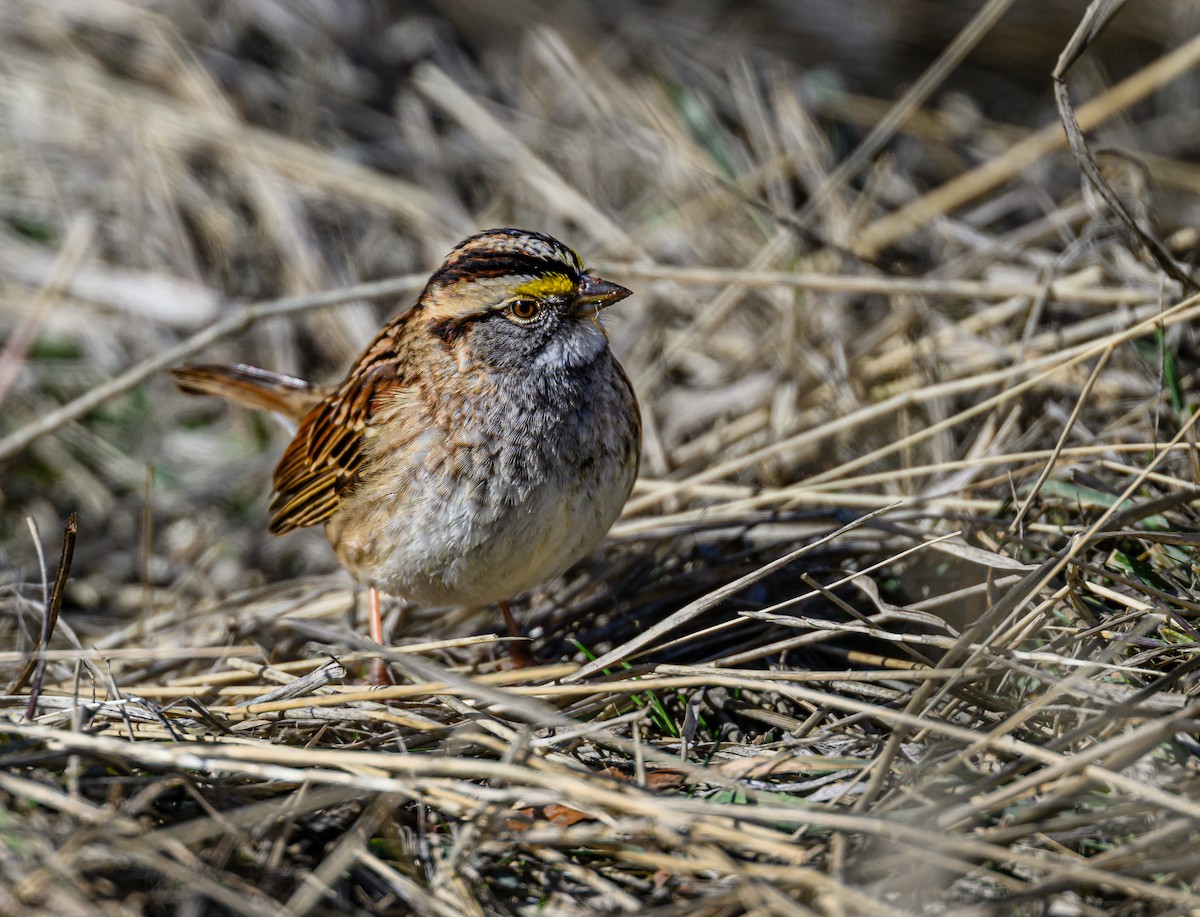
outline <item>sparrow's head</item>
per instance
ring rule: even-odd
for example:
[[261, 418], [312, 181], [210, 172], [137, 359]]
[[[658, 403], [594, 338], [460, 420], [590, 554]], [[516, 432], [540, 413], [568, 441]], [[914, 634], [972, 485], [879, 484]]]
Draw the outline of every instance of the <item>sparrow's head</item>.
[[519, 229], [506, 228], [483, 231], [460, 243], [431, 278], [421, 298], [418, 319], [447, 346], [498, 370], [570, 368], [590, 364], [607, 348], [607, 340], [599, 322], [599, 311], [630, 295], [630, 291], [587, 272], [575, 251], [547, 235]]

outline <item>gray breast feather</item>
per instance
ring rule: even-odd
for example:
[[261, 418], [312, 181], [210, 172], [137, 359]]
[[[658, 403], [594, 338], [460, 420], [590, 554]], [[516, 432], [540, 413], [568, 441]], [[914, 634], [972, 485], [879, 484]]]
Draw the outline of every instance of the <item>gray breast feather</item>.
[[[389, 553], [374, 557], [370, 568], [354, 571], [388, 592], [422, 604], [485, 604], [516, 596], [557, 575], [591, 551], [619, 515], [636, 476], [638, 446], [632, 394], [607, 350], [585, 366], [558, 366], [556, 371], [527, 373], [501, 386], [478, 435], [463, 437], [454, 457], [460, 473], [452, 474], [427, 458], [441, 450], [430, 447], [424, 464], [413, 466], [405, 493], [392, 495], [396, 505], [370, 507], [373, 512], [387, 515]], [[487, 428], [513, 431], [508, 437], [487, 436]], [[363, 499], [382, 500], [388, 495], [363, 495]]]

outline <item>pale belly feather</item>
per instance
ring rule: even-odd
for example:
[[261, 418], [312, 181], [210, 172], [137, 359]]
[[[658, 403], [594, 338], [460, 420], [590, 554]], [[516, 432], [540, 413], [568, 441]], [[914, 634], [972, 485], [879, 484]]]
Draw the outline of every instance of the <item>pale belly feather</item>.
[[389, 592], [424, 605], [463, 604], [487, 604], [515, 597], [558, 575], [586, 555], [597, 545], [619, 514], [627, 496], [633, 473], [614, 468], [607, 481], [548, 482], [534, 489], [521, 504], [487, 509], [462, 494], [446, 502], [437, 501], [406, 521], [398, 521], [394, 549], [378, 571], [380, 584]]

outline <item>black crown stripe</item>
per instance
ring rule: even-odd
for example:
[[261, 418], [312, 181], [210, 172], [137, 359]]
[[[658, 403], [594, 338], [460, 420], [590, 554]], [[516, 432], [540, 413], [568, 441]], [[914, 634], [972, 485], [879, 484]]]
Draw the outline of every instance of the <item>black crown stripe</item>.
[[447, 283], [466, 278], [495, 277], [513, 275], [543, 276], [549, 274], [564, 274], [574, 281], [578, 280], [578, 269], [572, 264], [561, 261], [535, 257], [509, 252], [474, 252], [447, 264], [433, 276], [433, 281], [440, 283]]

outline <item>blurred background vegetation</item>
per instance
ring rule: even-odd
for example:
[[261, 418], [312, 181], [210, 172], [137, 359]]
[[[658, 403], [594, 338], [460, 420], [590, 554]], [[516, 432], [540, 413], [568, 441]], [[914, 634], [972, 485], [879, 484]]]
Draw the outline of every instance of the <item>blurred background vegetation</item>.
[[[980, 5], [956, 0], [606, 3], [367, 2], [43, 2], [3, 0], [0, 14], [0, 335], [18, 345], [4, 356], [0, 435], [14, 430], [222, 316], [237, 304], [432, 269], [458, 238], [489, 225], [527, 225], [565, 238], [592, 261], [745, 267], [908, 85], [933, 62]], [[0, 557], [16, 581], [38, 579], [26, 516], [52, 541], [68, 511], [80, 512], [81, 538], [71, 605], [115, 609], [125, 586], [176, 584], [204, 558], [189, 587], [216, 594], [334, 565], [318, 535], [274, 541], [261, 526], [269, 470], [286, 434], [265, 417], [178, 399], [160, 374], [6, 461], [0, 484]], [[714, 339], [658, 363], [663, 350], [719, 289], [630, 280], [639, 295], [614, 316], [615, 345], [633, 372], [660, 444], [647, 455], [648, 471], [666, 475], [689, 465], [675, 450], [710, 424], [768, 406], [778, 435], [804, 406], [811, 377], [830, 368], [817, 353], [879, 318], [882, 299], [811, 296], [779, 327], [786, 290], [752, 290], [726, 305]], [[795, 233], [768, 266], [862, 271], [842, 253], [869, 217], [988, 159], [1022, 132], [1055, 121], [1048, 71], [1078, 21], [1078, 3], [1019, 0], [935, 90], [922, 117], [806, 222], [815, 237]], [[264, 322], [207, 350], [204, 359], [243, 361], [323, 381], [336, 378], [382, 320], [408, 304], [401, 298]], [[1200, 7], [1163, 1], [1134, 4], [1120, 15], [1075, 75], [1077, 91], [1086, 96], [1135, 72], [1197, 26]], [[1187, 162], [1196, 154], [1200, 81], [1185, 78], [1104, 127], [1102, 142]], [[1029, 222], [1079, 190], [1075, 164], [1060, 156], [1039, 161], [963, 220], [994, 235]], [[940, 232], [903, 240], [886, 258], [885, 271], [918, 275], [978, 244]], [[1177, 165], [1167, 186], [1151, 182], [1147, 202], [1167, 232], [1196, 224], [1196, 176]]]

